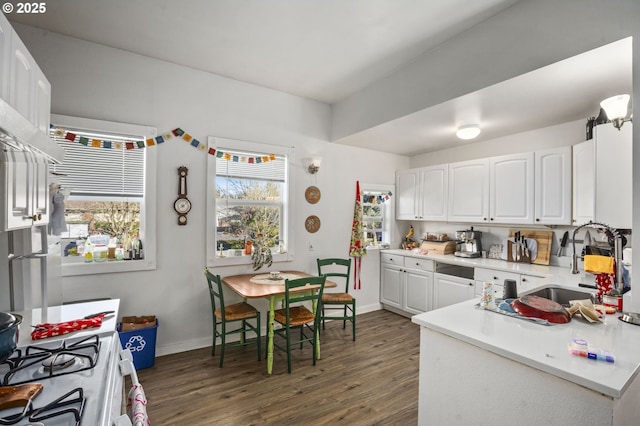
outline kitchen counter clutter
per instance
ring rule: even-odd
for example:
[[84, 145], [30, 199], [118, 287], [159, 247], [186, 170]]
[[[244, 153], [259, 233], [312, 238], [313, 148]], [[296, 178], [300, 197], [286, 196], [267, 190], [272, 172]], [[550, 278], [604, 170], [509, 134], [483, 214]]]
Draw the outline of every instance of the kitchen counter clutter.
[[113, 314], [109, 314], [104, 317], [100, 328], [91, 328], [84, 330], [76, 331], [66, 335], [56, 336], [41, 340], [44, 341], [50, 341], [63, 339], [69, 337], [82, 337], [105, 332], [115, 332], [116, 328], [120, 302], [119, 299], [104, 300], [72, 304], [49, 307], [44, 315], [41, 309], [38, 308], [27, 311], [17, 312], [15, 313], [22, 315], [23, 319], [20, 328], [18, 346], [28, 346], [37, 342], [31, 339], [31, 326], [42, 323], [59, 323], [78, 319], [82, 319], [87, 316], [103, 312], [113, 311]]

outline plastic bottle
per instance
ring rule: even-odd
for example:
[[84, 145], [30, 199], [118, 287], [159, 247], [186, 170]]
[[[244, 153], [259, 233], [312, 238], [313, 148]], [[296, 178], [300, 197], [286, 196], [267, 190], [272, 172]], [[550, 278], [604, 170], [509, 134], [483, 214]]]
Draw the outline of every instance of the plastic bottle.
[[84, 245], [84, 262], [86, 263], [90, 263], [94, 261], [94, 247], [89, 236], [87, 238]]

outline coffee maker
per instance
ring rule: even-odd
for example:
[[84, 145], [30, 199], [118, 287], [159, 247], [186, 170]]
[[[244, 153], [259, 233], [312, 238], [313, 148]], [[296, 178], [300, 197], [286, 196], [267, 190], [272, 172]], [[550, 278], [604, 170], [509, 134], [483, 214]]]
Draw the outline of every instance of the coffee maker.
[[481, 257], [482, 248], [481, 243], [481, 232], [473, 230], [473, 226], [469, 230], [457, 231], [456, 236], [457, 241], [456, 246], [455, 256], [469, 258], [474, 258]]

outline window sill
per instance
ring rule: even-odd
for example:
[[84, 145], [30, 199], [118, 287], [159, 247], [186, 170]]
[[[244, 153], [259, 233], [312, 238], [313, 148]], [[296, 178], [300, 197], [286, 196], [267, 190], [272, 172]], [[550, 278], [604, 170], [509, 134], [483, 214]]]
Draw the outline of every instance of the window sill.
[[[243, 255], [239, 256], [228, 256], [225, 252], [223, 258], [217, 253], [210, 266], [214, 266], [218, 267], [222, 266], [245, 265], [251, 265], [251, 256], [247, 256]], [[272, 255], [273, 259], [273, 263], [286, 262], [294, 260], [294, 257], [292, 253], [286, 252], [288, 253], [276, 253]]]
[[78, 262], [68, 261], [62, 263], [62, 276], [73, 276], [125, 272], [130, 272], [156, 269], [156, 261], [148, 258], [140, 260], [95, 262], [89, 263], [84, 263], [81, 258], [78, 258]]

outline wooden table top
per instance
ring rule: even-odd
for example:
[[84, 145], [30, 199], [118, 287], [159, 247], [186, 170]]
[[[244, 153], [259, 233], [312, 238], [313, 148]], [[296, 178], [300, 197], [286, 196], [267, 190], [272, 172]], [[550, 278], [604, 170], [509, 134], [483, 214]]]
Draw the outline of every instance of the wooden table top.
[[[250, 280], [257, 275], [263, 275], [266, 273], [262, 273], [255, 273], [221, 277], [222, 282], [228, 286], [239, 295], [245, 298], [264, 298], [276, 295], [281, 295], [285, 294], [285, 289], [283, 284], [276, 284], [272, 285], [256, 283]], [[302, 277], [308, 277], [313, 275], [300, 271], [282, 271], [282, 274], [290, 274]], [[309, 286], [299, 287], [294, 291], [303, 291], [320, 287], [316, 285]], [[336, 283], [327, 280], [325, 283], [325, 288], [332, 288], [337, 286]]]

